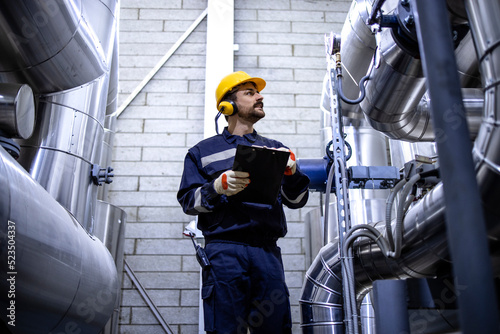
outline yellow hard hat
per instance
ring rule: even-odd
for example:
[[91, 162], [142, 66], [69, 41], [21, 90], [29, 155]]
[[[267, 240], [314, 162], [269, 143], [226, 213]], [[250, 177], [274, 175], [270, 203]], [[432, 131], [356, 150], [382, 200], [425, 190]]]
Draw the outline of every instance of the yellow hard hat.
[[259, 92], [265, 88], [266, 84], [265, 80], [261, 78], [256, 77], [252, 77], [246, 73], [242, 71], [238, 71], [230, 74], [224, 77], [219, 84], [216, 90], [216, 94], [215, 94], [217, 103], [216, 107], [219, 109], [219, 105], [223, 99], [225, 95], [235, 87], [239, 85], [244, 83], [251, 82], [255, 83], [256, 87]]

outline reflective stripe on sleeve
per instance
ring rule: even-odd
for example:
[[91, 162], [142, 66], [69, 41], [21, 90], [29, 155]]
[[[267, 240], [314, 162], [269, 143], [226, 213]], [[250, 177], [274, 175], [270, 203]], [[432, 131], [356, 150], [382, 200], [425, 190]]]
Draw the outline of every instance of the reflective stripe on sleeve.
[[227, 150], [215, 153], [201, 158], [201, 162], [203, 168], [210, 164], [214, 162], [225, 160], [229, 158], [234, 157], [236, 152], [236, 148], [232, 148]]
[[293, 204], [297, 204], [300, 203], [303, 198], [308, 192], [308, 190], [305, 191], [300, 194], [297, 198], [293, 200], [289, 199], [283, 191], [281, 188], [281, 193], [286, 200]]
[[194, 209], [199, 212], [202, 213], [203, 213], [212, 212], [201, 205], [201, 187], [199, 188], [197, 188], [195, 192], [195, 200]]

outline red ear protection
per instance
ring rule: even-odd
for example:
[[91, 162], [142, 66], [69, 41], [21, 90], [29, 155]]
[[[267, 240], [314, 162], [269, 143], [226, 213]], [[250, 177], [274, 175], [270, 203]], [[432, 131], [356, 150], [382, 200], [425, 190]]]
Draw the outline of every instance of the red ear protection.
[[218, 106], [218, 111], [224, 115], [229, 116], [236, 114], [238, 111], [238, 109], [236, 103], [232, 101], [228, 100], [222, 100]]

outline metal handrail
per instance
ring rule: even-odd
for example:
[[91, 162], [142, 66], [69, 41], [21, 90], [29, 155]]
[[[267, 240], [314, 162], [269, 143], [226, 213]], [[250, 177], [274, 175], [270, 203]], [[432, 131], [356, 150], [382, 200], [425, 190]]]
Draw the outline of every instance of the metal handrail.
[[124, 260], [124, 268], [129, 277], [132, 281], [141, 295], [160, 324], [166, 333], [170, 334], [174, 334], [174, 333], [166, 321], [165, 321], [157, 307], [133, 271], [125, 259]]
[[149, 82], [159, 70], [194, 30], [201, 22], [207, 15], [208, 11], [207, 7], [200, 15], [191, 25], [186, 31], [167, 52], [162, 58], [127, 98], [114, 113], [113, 117], [114, 116], [119, 117], [121, 114]]

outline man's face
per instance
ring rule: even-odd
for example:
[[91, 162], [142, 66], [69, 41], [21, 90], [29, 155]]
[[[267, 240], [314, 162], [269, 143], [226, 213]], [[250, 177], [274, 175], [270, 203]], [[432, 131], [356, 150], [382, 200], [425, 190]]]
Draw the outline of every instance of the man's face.
[[263, 97], [256, 89], [255, 84], [249, 82], [242, 85], [241, 86], [236, 93], [236, 103], [238, 107], [238, 111], [237, 116], [243, 119], [254, 123], [266, 116], [265, 115], [263, 101]]

